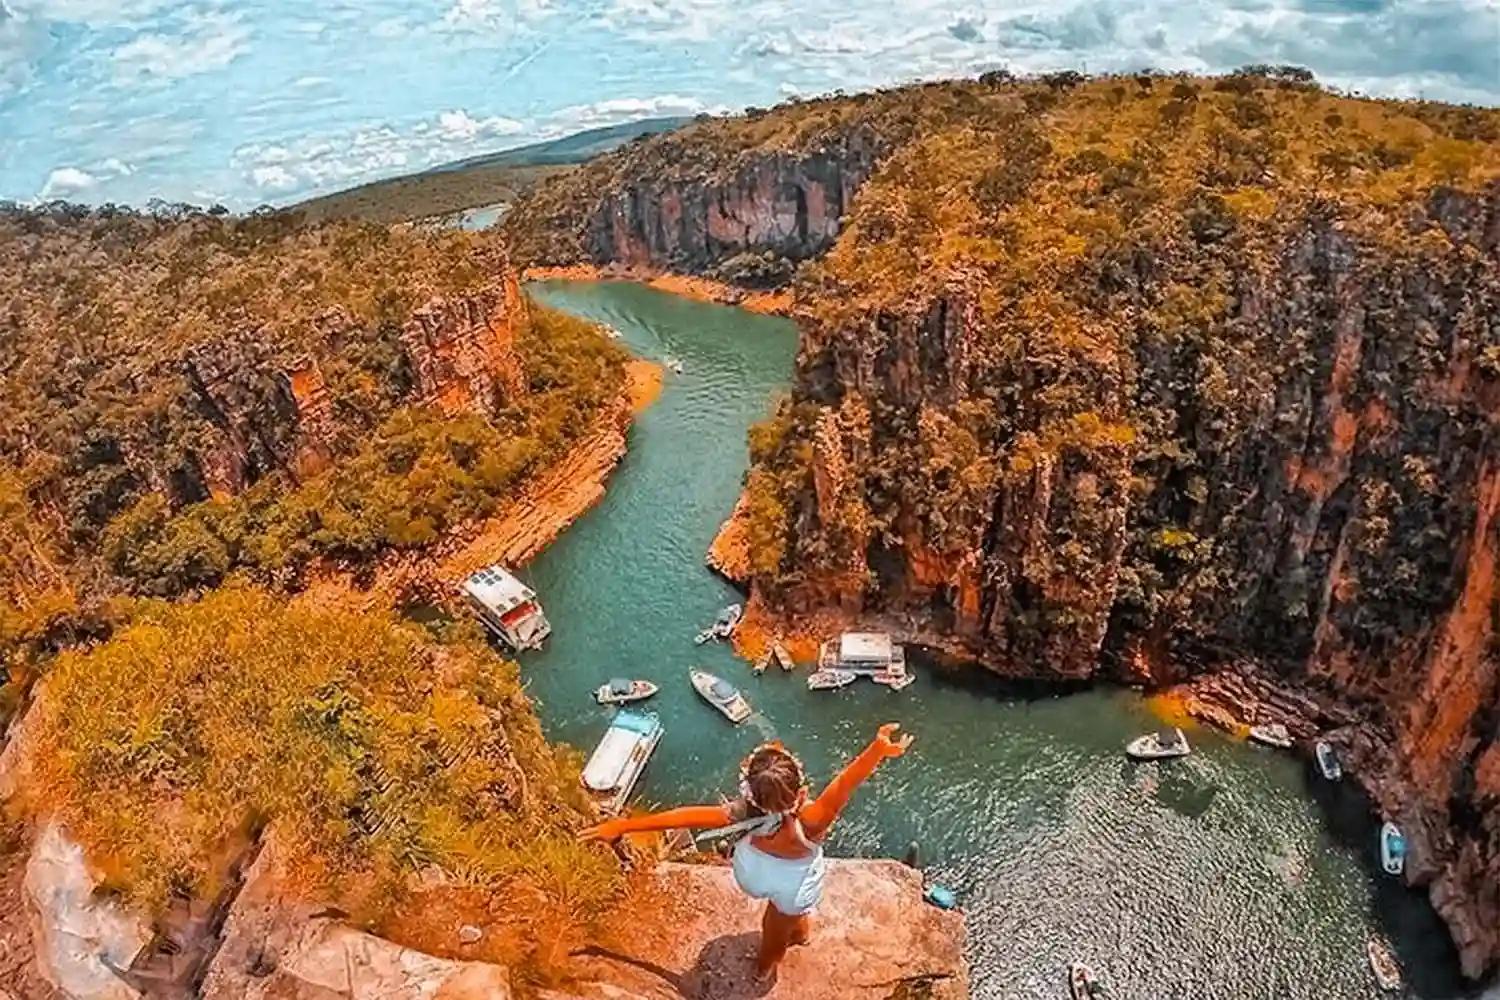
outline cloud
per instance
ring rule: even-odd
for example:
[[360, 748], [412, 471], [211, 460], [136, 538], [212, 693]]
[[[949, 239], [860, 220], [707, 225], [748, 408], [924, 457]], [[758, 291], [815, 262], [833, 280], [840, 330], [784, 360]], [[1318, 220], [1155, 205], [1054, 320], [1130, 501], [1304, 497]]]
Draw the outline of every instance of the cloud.
[[454, 141], [470, 141], [482, 137], [514, 135], [525, 130], [525, 124], [514, 119], [496, 116], [479, 119], [472, 118], [464, 109], [440, 112], [437, 122], [438, 133], [446, 139]]
[[270, 194], [280, 194], [295, 190], [301, 185], [297, 177], [284, 167], [276, 165], [254, 167], [251, 171], [251, 180], [257, 189]]
[[697, 98], [673, 94], [666, 94], [648, 98], [615, 98], [584, 105], [576, 105], [561, 109], [550, 117], [548, 132], [557, 134], [605, 126], [642, 118], [695, 115], [701, 113], [721, 113], [730, 109], [722, 105], [710, 107]]
[[95, 175], [76, 167], [64, 166], [52, 170], [38, 195], [43, 199], [65, 198], [77, 195], [95, 187], [99, 180]]
[[142, 33], [113, 51], [117, 82], [126, 83], [141, 79], [177, 80], [223, 68], [246, 51], [250, 33], [237, 16], [218, 13], [191, 13], [176, 30]]
[[949, 34], [960, 41], [971, 42], [977, 42], [982, 40], [983, 19], [964, 16], [949, 24], [946, 29]]

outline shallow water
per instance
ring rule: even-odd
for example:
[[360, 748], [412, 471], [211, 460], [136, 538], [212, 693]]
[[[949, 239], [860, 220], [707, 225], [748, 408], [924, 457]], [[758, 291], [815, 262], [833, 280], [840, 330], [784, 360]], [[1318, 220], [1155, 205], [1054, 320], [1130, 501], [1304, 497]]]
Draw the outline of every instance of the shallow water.
[[[1164, 764], [1132, 765], [1121, 757], [1124, 742], [1157, 724], [1138, 695], [1105, 687], [1067, 695], [1029, 694], [972, 672], [946, 675], [918, 662], [919, 681], [900, 694], [863, 682], [839, 692], [807, 692], [803, 673], [755, 676], [724, 646], [694, 647], [690, 637], [739, 594], [703, 567], [703, 553], [737, 496], [747, 460], [745, 430], [788, 385], [796, 343], [790, 323], [623, 284], [541, 283], [531, 289], [541, 301], [617, 327], [632, 350], [650, 359], [673, 355], [685, 364], [631, 431], [630, 450], [602, 500], [526, 570], [555, 627], [546, 650], [522, 656], [523, 672], [549, 735], [590, 751], [609, 719], [589, 693], [611, 675], [653, 679], [664, 689], [652, 702], [667, 731], [637, 794], [637, 802], [670, 805], [730, 795], [739, 759], [766, 737], [783, 738], [821, 781], [865, 743], [880, 722], [899, 719], [918, 739], [908, 756], [888, 763], [858, 794], [829, 840], [833, 855], [899, 856], [915, 841], [930, 878], [956, 889], [966, 913], [976, 998], [1062, 997], [1067, 963], [1082, 958], [1103, 975], [1116, 998], [1365, 998], [1377, 995], [1365, 961], [1364, 940], [1375, 929], [1391, 935], [1419, 998], [1458, 996], [1451, 945], [1423, 897], [1375, 875], [1375, 827], [1350, 787], [1322, 783], [1289, 755], [1240, 744], [1208, 730], [1192, 731], [1193, 757]], [[702, 665], [742, 687], [758, 714], [737, 729], [699, 700], [686, 681], [693, 665]]]

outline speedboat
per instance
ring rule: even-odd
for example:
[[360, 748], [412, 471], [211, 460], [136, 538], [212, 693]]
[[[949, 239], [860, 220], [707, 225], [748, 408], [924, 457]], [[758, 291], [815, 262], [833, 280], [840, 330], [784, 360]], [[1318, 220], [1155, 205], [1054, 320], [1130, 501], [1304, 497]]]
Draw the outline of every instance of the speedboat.
[[1367, 956], [1376, 981], [1381, 990], [1390, 992], [1399, 990], [1403, 984], [1399, 964], [1388, 944], [1377, 936], [1367, 940]]
[[635, 680], [615, 678], [598, 688], [595, 692], [596, 701], [603, 705], [622, 704], [646, 699], [657, 693], [660, 688], [655, 684], [645, 680]]
[[769, 667], [773, 659], [773, 652], [768, 648], [760, 657], [755, 660], [752, 666], [752, 670], [757, 676], [763, 674]]
[[1324, 778], [1330, 781], [1341, 781], [1342, 773], [1341, 765], [1331, 745], [1326, 741], [1319, 740], [1315, 745], [1315, 756], [1318, 767]]
[[1293, 738], [1284, 725], [1280, 723], [1251, 726], [1249, 732], [1250, 739], [1274, 748], [1287, 749], [1293, 745]]
[[741, 723], [753, 713], [750, 705], [738, 690], [726, 681], [705, 671], [695, 669], [690, 671], [691, 683], [700, 696], [720, 711], [732, 722], [736, 724]]
[[830, 690], [842, 688], [854, 682], [858, 676], [854, 671], [835, 669], [824, 669], [813, 672], [808, 676], [807, 685], [809, 690]]
[[586, 764], [581, 775], [582, 784], [601, 809], [608, 813], [617, 813], [624, 807], [648, 761], [661, 739], [663, 728], [656, 714], [631, 708], [625, 708], [616, 713], [600, 742]]
[[1102, 985], [1098, 978], [1091, 968], [1082, 962], [1074, 962], [1070, 965], [1068, 977], [1072, 1000], [1092, 1000], [1103, 995]]
[[711, 640], [723, 640], [732, 636], [742, 617], [743, 611], [741, 604], [734, 603], [721, 610], [713, 624], [699, 632], [694, 639], [695, 644], [701, 645]]
[[663, 357], [663, 365], [676, 374], [681, 374], [683, 371], [683, 365], [680, 360], [670, 355]]
[[771, 643], [771, 651], [782, 670], [786, 672], [792, 671], [794, 667], [794, 663], [790, 655], [784, 646], [779, 641]]
[[1407, 851], [1407, 844], [1400, 830], [1394, 823], [1388, 821], [1383, 824], [1380, 833], [1380, 851], [1382, 867], [1387, 874], [1400, 877], [1404, 870], [1404, 862]]
[[1190, 748], [1181, 728], [1169, 730], [1163, 730], [1138, 737], [1127, 745], [1126, 754], [1133, 759], [1142, 760], [1156, 760], [1183, 757], [1191, 752]]

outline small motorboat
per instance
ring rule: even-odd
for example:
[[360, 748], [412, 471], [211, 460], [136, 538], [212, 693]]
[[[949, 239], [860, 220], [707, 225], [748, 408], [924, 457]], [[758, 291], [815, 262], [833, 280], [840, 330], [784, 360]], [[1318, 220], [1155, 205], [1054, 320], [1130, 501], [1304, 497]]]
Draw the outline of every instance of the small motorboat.
[[807, 681], [808, 690], [832, 690], [841, 688], [853, 683], [859, 676], [853, 671], [837, 669], [822, 669], [809, 674]]
[[1293, 738], [1285, 726], [1280, 723], [1251, 726], [1249, 730], [1249, 738], [1264, 745], [1281, 749], [1287, 749], [1293, 746]]
[[1341, 765], [1332, 746], [1326, 741], [1319, 740], [1315, 745], [1315, 756], [1318, 767], [1324, 778], [1330, 781], [1341, 781], [1342, 773]]
[[695, 644], [701, 645], [711, 640], [722, 640], [731, 638], [743, 615], [743, 610], [740, 604], [734, 603], [721, 610], [716, 619], [711, 625], [698, 633], [694, 639]]
[[905, 670], [904, 665], [894, 664], [886, 671], [871, 675], [871, 679], [876, 683], [886, 686], [893, 691], [899, 691], [903, 690], [916, 680], [915, 675]]
[[705, 671], [695, 669], [690, 671], [690, 679], [695, 690], [708, 702], [720, 711], [732, 722], [736, 724], [742, 723], [753, 713], [750, 705], [738, 690], [726, 681]]
[[1401, 830], [1393, 823], [1388, 821], [1383, 824], [1380, 833], [1380, 852], [1382, 867], [1387, 874], [1400, 877], [1404, 870], [1404, 862], [1407, 851], [1407, 845]]
[[663, 365], [676, 374], [681, 374], [683, 371], [683, 362], [670, 355], [663, 357]]
[[617, 340], [621, 339], [622, 335], [621, 331], [612, 326], [605, 324], [602, 328], [607, 338], [611, 340]]
[[1177, 728], [1143, 735], [1130, 742], [1126, 748], [1126, 754], [1133, 759], [1142, 760], [1161, 760], [1187, 756], [1192, 751], [1181, 729]]
[[646, 699], [656, 694], [660, 688], [650, 681], [615, 678], [598, 688], [595, 692], [596, 701], [603, 705], [617, 705]]
[[1388, 944], [1380, 938], [1372, 937], [1367, 942], [1367, 953], [1370, 965], [1379, 988], [1384, 991], [1390, 992], [1399, 990], [1402, 985], [1400, 965]]
[[1092, 1000], [1103, 996], [1103, 987], [1097, 976], [1089, 966], [1081, 962], [1073, 962], [1069, 968], [1068, 978], [1071, 995], [1074, 1000]]
[[764, 673], [769, 667], [773, 659], [773, 654], [768, 648], [760, 657], [756, 659], [752, 665], [752, 670], [754, 674], [758, 676]]
[[794, 668], [794, 663], [792, 658], [784, 646], [778, 641], [771, 644], [771, 651], [782, 670], [786, 672], [791, 672]]

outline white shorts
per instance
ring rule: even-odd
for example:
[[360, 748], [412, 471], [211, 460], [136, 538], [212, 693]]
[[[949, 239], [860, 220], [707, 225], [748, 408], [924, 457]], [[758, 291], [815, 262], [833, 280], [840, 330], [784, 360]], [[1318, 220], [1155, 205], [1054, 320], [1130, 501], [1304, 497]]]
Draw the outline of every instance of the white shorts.
[[745, 837], [736, 845], [733, 856], [733, 871], [737, 882], [743, 891], [752, 898], [768, 900], [781, 913], [792, 916], [809, 913], [822, 898], [826, 862], [821, 844], [806, 858], [790, 859], [772, 855], [754, 846], [750, 837]]

